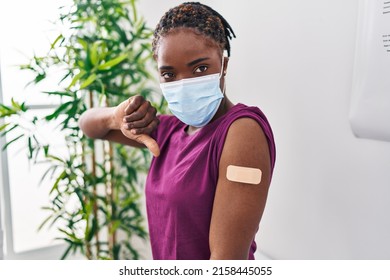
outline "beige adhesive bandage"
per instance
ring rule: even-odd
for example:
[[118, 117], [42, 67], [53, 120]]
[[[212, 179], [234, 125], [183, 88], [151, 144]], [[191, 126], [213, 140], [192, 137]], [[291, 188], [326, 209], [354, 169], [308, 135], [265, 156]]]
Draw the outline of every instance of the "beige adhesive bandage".
[[260, 169], [255, 168], [243, 167], [239, 166], [229, 165], [227, 168], [227, 179], [230, 181], [249, 184], [258, 184], [261, 182], [262, 172]]

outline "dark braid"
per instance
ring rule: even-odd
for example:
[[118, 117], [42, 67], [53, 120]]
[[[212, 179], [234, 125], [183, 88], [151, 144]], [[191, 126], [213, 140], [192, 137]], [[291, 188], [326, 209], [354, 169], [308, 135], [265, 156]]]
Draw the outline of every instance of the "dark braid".
[[185, 2], [167, 11], [158, 23], [154, 32], [154, 37], [152, 45], [154, 55], [156, 56], [160, 39], [174, 29], [182, 27], [191, 28], [215, 41], [219, 45], [222, 50], [227, 50], [228, 56], [230, 56], [230, 44], [229, 40], [236, 37], [229, 23], [217, 12], [208, 6], [197, 2]]

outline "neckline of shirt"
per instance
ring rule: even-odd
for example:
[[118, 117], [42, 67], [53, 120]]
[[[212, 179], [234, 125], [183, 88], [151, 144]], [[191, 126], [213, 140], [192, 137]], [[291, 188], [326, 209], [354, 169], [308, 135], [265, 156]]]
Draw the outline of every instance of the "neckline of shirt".
[[182, 126], [180, 130], [182, 135], [186, 136], [184, 137], [192, 138], [196, 136], [200, 135], [204, 133], [208, 133], [209, 130], [215, 131], [218, 124], [229, 115], [233, 113], [243, 105], [244, 104], [238, 103], [237, 103], [229, 109], [226, 113], [210, 123], [209, 123], [203, 127], [191, 134], [188, 134], [187, 131], [189, 125], [182, 123]]

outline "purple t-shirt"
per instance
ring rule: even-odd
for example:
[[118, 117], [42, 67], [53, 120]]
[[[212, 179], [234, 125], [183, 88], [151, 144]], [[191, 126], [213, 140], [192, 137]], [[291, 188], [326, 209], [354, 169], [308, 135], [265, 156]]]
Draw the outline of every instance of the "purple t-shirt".
[[[159, 145], [161, 153], [159, 157], [153, 158], [146, 183], [146, 200], [151, 246], [154, 259], [210, 259], [209, 233], [212, 210], [215, 192], [218, 179], [219, 163], [228, 130], [231, 124], [239, 118], [251, 118], [257, 121], [262, 128], [267, 138], [270, 152], [272, 171], [275, 163], [275, 147], [272, 130], [264, 114], [256, 107], [251, 107], [241, 104], [237, 104], [224, 115], [210, 123], [192, 135], [188, 135], [185, 131], [187, 126], [175, 117], [164, 115], [160, 116], [160, 124], [152, 135]], [[253, 239], [248, 259], [254, 259], [254, 253], [257, 245]]]

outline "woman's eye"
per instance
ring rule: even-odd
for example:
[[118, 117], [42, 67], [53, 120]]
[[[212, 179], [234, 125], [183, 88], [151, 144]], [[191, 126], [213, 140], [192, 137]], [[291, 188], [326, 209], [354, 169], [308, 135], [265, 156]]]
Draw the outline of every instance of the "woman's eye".
[[196, 68], [194, 72], [197, 73], [202, 73], [206, 71], [207, 71], [208, 67], [203, 65], [204, 66], [200, 66]]
[[161, 74], [161, 78], [162, 77], [165, 79], [170, 79], [174, 77], [174, 74], [170, 72], [165, 72]]

